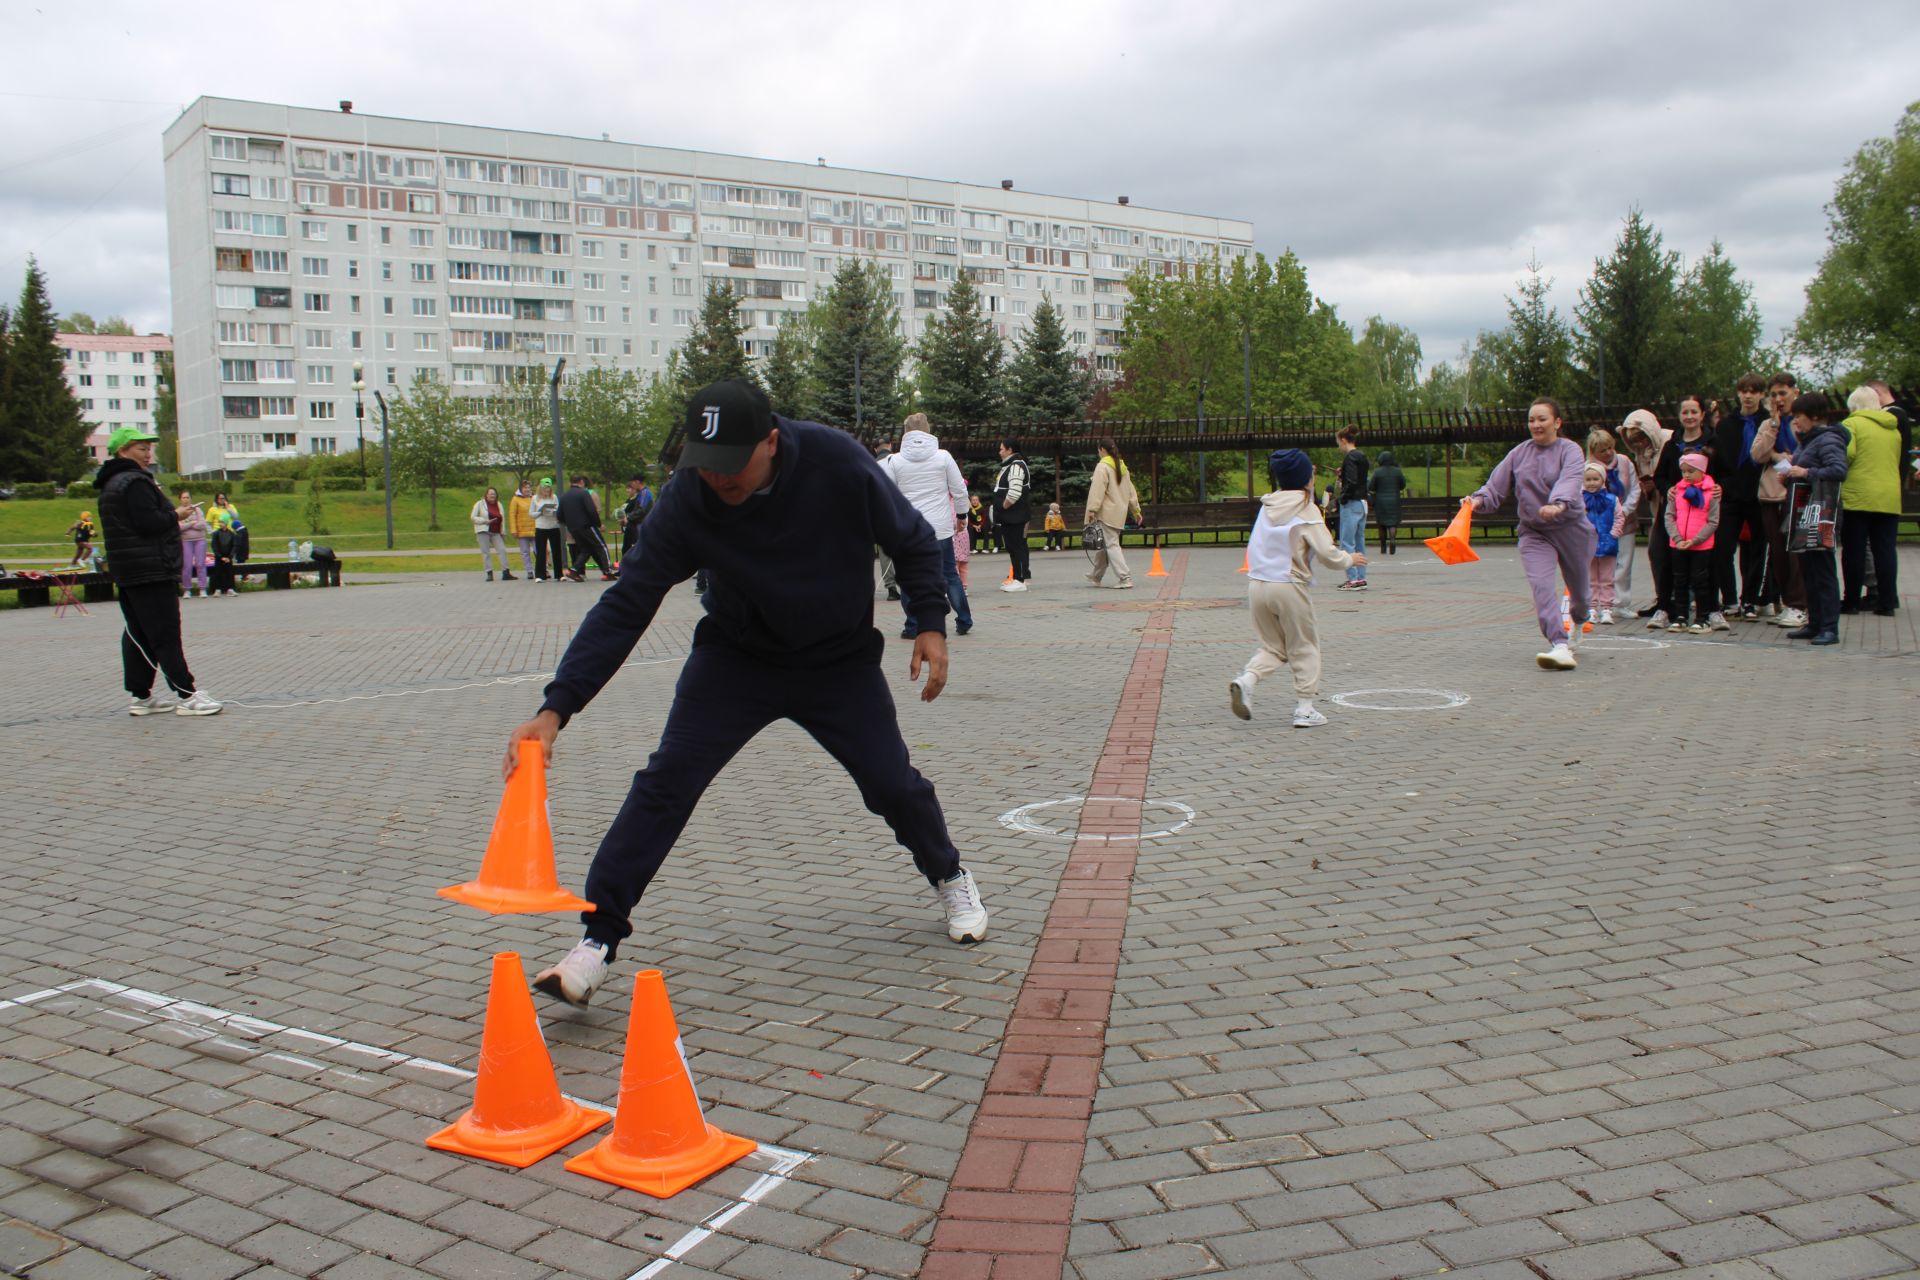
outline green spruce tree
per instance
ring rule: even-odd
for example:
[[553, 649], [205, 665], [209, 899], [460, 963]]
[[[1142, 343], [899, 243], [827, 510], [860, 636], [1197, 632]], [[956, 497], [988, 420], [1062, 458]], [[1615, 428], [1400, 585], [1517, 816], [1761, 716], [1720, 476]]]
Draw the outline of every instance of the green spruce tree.
[[890, 277], [877, 262], [848, 258], [820, 296], [817, 309], [818, 325], [808, 376], [815, 420], [855, 430], [879, 424], [889, 432], [904, 416], [908, 390], [901, 375], [906, 352]]
[[791, 314], [777, 332], [771, 349], [760, 370], [774, 413], [789, 418], [804, 418], [808, 411], [809, 394], [807, 376], [813, 348], [813, 317], [810, 311]]
[[1674, 312], [1679, 278], [1679, 253], [1665, 249], [1661, 235], [1636, 207], [1630, 211], [1611, 256], [1596, 260], [1593, 274], [1582, 288], [1574, 312], [1580, 328], [1575, 341], [1584, 384], [1579, 390], [1597, 402], [1604, 383], [1606, 403], [1643, 403], [1675, 394]]
[[1507, 298], [1509, 322], [1501, 331], [1481, 334], [1467, 366], [1474, 403], [1492, 406], [1522, 405], [1540, 396], [1561, 397], [1571, 391], [1574, 375], [1571, 363], [1574, 338], [1565, 320], [1546, 299], [1554, 281], [1542, 275], [1539, 260], [1531, 258], [1519, 283], [1519, 296]]
[[947, 295], [945, 307], [928, 321], [924, 335], [915, 348], [920, 406], [936, 424], [993, 422], [1004, 416], [1003, 347], [990, 319], [981, 310], [981, 296], [972, 281], [971, 273], [963, 270]]
[[81, 407], [65, 380], [62, 355], [56, 339], [56, 319], [48, 301], [44, 277], [35, 260], [29, 259], [21, 295], [9, 322], [4, 390], [0, 390], [0, 478], [16, 481], [48, 481], [63, 485], [86, 471], [89, 459], [84, 445], [91, 430], [81, 417]]
[[721, 380], [734, 379], [757, 383], [757, 377], [742, 340], [744, 329], [738, 316], [738, 301], [727, 280], [710, 280], [699, 315], [681, 348], [687, 392]]
[[1009, 417], [1019, 421], [1068, 422], [1083, 420], [1092, 389], [1086, 371], [1068, 343], [1060, 312], [1045, 294], [1039, 307], [1034, 311], [1026, 329], [1018, 336], [1006, 379]]

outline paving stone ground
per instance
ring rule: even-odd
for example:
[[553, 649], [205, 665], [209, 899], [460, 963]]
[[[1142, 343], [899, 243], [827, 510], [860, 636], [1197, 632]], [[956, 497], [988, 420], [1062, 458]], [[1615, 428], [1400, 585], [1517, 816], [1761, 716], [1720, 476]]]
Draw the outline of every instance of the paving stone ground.
[[[955, 644], [954, 684], [933, 706], [914, 702], [901, 641], [887, 655], [906, 732], [994, 909], [994, 936], [976, 948], [947, 943], [929, 892], [826, 755], [790, 726], [770, 730], [722, 775], [644, 906], [618, 973], [662, 967], [711, 1119], [775, 1147], [664, 1203], [541, 1165], [517, 1172], [427, 1150], [422, 1139], [467, 1107], [492, 952], [544, 963], [575, 936], [565, 918], [481, 917], [431, 892], [473, 874], [498, 800], [497, 755], [599, 587], [485, 584], [473, 573], [185, 603], [193, 665], [230, 711], [210, 720], [126, 717], [117, 678], [117, 611], [0, 613], [9, 834], [0, 847], [0, 1270], [35, 1277], [818, 1277], [1065, 1274], [1090, 1280], [1207, 1275], [1595, 1280], [1652, 1274], [1742, 1280], [1920, 1275], [1920, 661], [1913, 615], [1845, 619], [1843, 647], [1813, 653], [1756, 624], [1704, 640], [1602, 630], [1571, 675], [1537, 671], [1530, 611], [1510, 548], [1452, 570], [1413, 550], [1379, 563], [1364, 596], [1319, 589], [1327, 690], [1375, 707], [1325, 706], [1326, 728], [1291, 730], [1285, 688], [1263, 685], [1248, 724], [1226, 713], [1225, 683], [1251, 648], [1237, 548], [1180, 550], [1167, 598], [1084, 588], [1078, 555], [1039, 555], [1029, 594], [994, 592], [998, 558], [976, 560], [978, 630]], [[656, 735], [698, 608], [683, 588], [603, 697], [564, 734], [550, 790], [562, 879], [577, 885], [596, 838]], [[984, 1202], [967, 1172], [1046, 1018], [1095, 1039], [1087, 1073], [1035, 1081], [1032, 1094], [1087, 1100], [1072, 1192]], [[628, 1002], [620, 980], [591, 1012], [541, 1010], [563, 1089], [601, 1105], [614, 1102]], [[1124, 901], [1107, 1002], [1042, 1008], [1032, 1002], [1073, 961], [1071, 912]], [[963, 1222], [1004, 1222], [976, 1252], [931, 1247]], [[1093, 836], [1129, 834], [1094, 859], [1117, 889], [1080, 883]], [[1039, 1117], [1011, 1137], [1052, 1148]]]

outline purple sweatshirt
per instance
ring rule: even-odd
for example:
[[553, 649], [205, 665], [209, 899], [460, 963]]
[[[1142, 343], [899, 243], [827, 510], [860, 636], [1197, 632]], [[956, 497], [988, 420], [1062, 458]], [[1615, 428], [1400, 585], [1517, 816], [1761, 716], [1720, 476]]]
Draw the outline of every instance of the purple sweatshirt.
[[[1513, 449], [1494, 469], [1485, 485], [1470, 496], [1477, 513], [1496, 511], [1503, 505], [1509, 493], [1513, 494], [1519, 524], [1523, 529], [1541, 530], [1563, 524], [1584, 522], [1587, 518], [1582, 494], [1585, 456], [1578, 445], [1562, 436], [1544, 447], [1529, 440]], [[1541, 521], [1538, 508], [1551, 502], [1563, 505], [1560, 519], [1550, 523]]]

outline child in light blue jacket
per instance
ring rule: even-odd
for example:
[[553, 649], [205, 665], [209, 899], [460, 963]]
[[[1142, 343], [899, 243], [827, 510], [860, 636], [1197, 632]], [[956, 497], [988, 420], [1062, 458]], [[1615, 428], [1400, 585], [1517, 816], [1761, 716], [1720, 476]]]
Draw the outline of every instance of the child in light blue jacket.
[[1595, 615], [1598, 625], [1613, 625], [1614, 581], [1619, 541], [1614, 529], [1618, 505], [1617, 499], [1607, 486], [1607, 470], [1598, 463], [1587, 463], [1584, 469], [1583, 499], [1588, 519], [1596, 531], [1597, 541], [1589, 577], [1591, 598], [1589, 612]]

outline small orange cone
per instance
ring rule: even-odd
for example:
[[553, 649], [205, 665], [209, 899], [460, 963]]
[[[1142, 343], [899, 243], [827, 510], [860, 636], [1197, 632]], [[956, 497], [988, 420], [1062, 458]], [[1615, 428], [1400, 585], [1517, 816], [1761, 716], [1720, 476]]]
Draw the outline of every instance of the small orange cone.
[[1250, 573], [1250, 549], [1243, 551], [1243, 561], [1237, 572], [1243, 574]]
[[428, 1147], [477, 1157], [523, 1169], [606, 1123], [609, 1114], [578, 1105], [561, 1096], [550, 1057], [539, 1026], [518, 953], [504, 952], [495, 955], [473, 1105], [457, 1122], [426, 1139]]
[[477, 880], [438, 889], [438, 895], [493, 914], [594, 910], [593, 904], [560, 888], [556, 877], [554, 849], [548, 811], [544, 753], [533, 739], [520, 741], [518, 765], [509, 778]]
[[727, 1134], [704, 1121], [660, 970], [645, 970], [636, 975], [616, 1116], [612, 1133], [586, 1152], [566, 1162], [567, 1170], [665, 1199], [758, 1149], [755, 1141]]
[[1010, 560], [1008, 575], [1004, 581], [1009, 582], [1015, 581], [1015, 573], [1013, 565]]
[[1160, 546], [1156, 543], [1153, 550], [1151, 565], [1145, 577], [1164, 577], [1169, 576], [1163, 565]]
[[1464, 502], [1444, 533], [1434, 538], [1426, 539], [1425, 543], [1445, 564], [1452, 565], [1474, 562], [1480, 558], [1469, 548], [1472, 504]]

